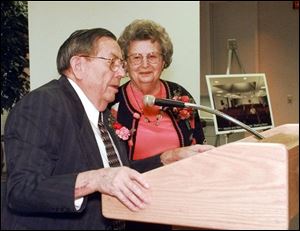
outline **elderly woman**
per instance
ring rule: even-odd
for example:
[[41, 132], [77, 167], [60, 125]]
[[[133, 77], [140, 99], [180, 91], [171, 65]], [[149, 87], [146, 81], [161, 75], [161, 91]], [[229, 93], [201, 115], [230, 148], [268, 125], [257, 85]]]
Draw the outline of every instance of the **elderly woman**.
[[193, 144], [203, 144], [205, 140], [198, 112], [196, 110], [164, 107], [156, 106], [144, 106], [143, 101], [144, 95], [152, 95], [158, 98], [164, 98], [180, 100], [186, 102], [195, 102], [190, 93], [181, 86], [173, 82], [161, 80], [161, 75], [164, 69], [168, 68], [172, 60], [173, 46], [169, 36], [164, 28], [160, 25], [150, 20], [135, 20], [125, 28], [118, 41], [127, 62], [127, 71], [130, 81], [121, 86], [116, 97], [116, 105], [113, 107], [116, 111], [116, 128], [126, 134], [122, 139], [127, 140], [129, 152], [129, 158], [132, 160], [140, 160], [168, 150]]
[[[162, 26], [150, 20], [135, 20], [125, 28], [118, 41], [127, 62], [127, 71], [130, 81], [121, 86], [116, 97], [115, 105], [112, 107], [115, 112], [115, 117], [113, 125], [120, 137], [127, 141], [130, 160], [138, 160], [150, 157], [156, 154], [172, 149], [193, 144], [203, 144], [205, 140], [198, 112], [187, 108], [183, 109], [155, 106], [144, 106], [143, 101], [144, 95], [152, 95], [158, 98], [164, 98], [180, 100], [186, 102], [195, 102], [190, 93], [181, 86], [172, 82], [162, 80], [161, 75], [164, 69], [168, 68], [172, 60], [173, 46], [168, 34]], [[150, 228], [149, 224], [142, 226], [135, 224], [134, 226], [130, 225], [130, 229]], [[152, 225], [150, 229], [166, 229], [171, 228], [166, 226], [158, 226]]]

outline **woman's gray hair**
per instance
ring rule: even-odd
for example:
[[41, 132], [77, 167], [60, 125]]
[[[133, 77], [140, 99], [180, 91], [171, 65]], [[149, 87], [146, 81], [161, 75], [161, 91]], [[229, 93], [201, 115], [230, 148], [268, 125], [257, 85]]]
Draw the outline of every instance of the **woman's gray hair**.
[[150, 40], [155, 43], [156, 41], [160, 44], [161, 48], [161, 52], [165, 63], [164, 68], [166, 68], [170, 65], [172, 61], [173, 49], [173, 45], [169, 36], [164, 27], [155, 22], [151, 20], [141, 19], [137, 19], [127, 26], [119, 38], [118, 42], [121, 48], [125, 59], [127, 59], [128, 55], [128, 49], [131, 41], [137, 41]]

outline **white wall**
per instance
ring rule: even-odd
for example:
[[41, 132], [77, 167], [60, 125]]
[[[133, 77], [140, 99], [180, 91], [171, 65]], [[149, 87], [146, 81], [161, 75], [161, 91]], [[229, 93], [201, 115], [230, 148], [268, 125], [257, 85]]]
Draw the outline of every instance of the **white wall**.
[[55, 78], [59, 78], [56, 69], [56, 58], [57, 52], [60, 46], [69, 35], [76, 30], [85, 28], [102, 27], [110, 30], [118, 37], [125, 27], [127, 25], [135, 19], [142, 18], [154, 20], [164, 26], [171, 37], [174, 47], [174, 53], [172, 65], [163, 73], [163, 78], [181, 84], [194, 96], [196, 101], [199, 102], [200, 94], [200, 43], [199, 38], [200, 34], [199, 29], [200, 20], [199, 9], [199, 2], [180, 1], [172, 2], [156, 2], [152, 1], [146, 2], [129, 1], [123, 2], [108, 2], [104, 1], [100, 2], [82, 1], [74, 2], [58, 1], [52, 2], [28, 1], [29, 19], [30, 70], [31, 91], [36, 88]]

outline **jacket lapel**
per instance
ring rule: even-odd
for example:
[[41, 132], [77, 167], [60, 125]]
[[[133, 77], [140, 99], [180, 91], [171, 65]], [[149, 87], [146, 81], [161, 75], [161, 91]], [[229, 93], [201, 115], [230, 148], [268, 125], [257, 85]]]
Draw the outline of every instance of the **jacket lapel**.
[[95, 169], [103, 167], [103, 164], [100, 152], [91, 126], [81, 101], [76, 92], [71, 85], [65, 76], [62, 76], [59, 80], [62, 85], [67, 96], [71, 103], [71, 109], [75, 111], [72, 112], [72, 117], [79, 130], [78, 137], [79, 135], [79, 145], [82, 150], [83, 160], [87, 161], [89, 169]]

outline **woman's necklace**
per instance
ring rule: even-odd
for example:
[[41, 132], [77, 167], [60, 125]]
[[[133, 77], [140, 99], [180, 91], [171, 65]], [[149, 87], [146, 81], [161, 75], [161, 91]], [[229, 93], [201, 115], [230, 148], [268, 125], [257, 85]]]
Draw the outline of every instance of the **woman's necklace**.
[[[163, 117], [163, 112], [160, 108], [159, 111], [159, 113], [155, 115], [155, 119], [154, 120], [150, 120], [149, 116], [146, 115], [147, 112], [151, 114], [153, 114], [153, 109], [155, 109], [155, 107], [150, 107], [146, 108], [144, 106], [140, 106], [139, 100], [137, 98], [133, 89], [132, 84], [133, 83], [128, 84], [130, 85], [131, 91], [136, 104], [140, 112], [144, 119], [144, 122], [149, 123], [153, 123], [157, 126], [161, 125], [160, 124], [160, 122]], [[162, 90], [160, 86], [160, 90], [159, 94], [161, 95]], [[143, 109], [145, 108], [145, 110]]]

